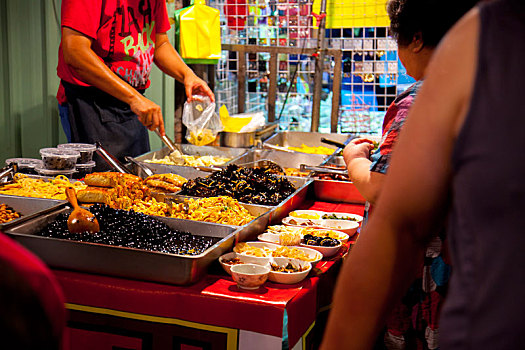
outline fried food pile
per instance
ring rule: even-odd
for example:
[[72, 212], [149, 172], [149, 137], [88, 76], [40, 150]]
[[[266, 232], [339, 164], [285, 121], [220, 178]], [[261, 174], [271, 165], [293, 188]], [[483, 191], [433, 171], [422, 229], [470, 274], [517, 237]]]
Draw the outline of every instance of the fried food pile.
[[78, 201], [82, 203], [99, 203], [106, 204], [115, 209], [131, 209], [134, 205], [143, 201], [151, 201], [151, 192], [175, 192], [179, 191], [182, 185], [187, 180], [176, 174], [155, 174], [143, 180], [139, 177], [134, 175], [114, 172], [96, 172], [85, 176], [84, 181], [88, 186], [84, 189], [78, 191], [77, 194]]

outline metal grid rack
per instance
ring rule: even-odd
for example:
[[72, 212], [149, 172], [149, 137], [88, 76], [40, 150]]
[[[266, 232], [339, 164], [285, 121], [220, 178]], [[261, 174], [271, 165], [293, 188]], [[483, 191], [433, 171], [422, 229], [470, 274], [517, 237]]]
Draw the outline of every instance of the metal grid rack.
[[[389, 37], [388, 28], [385, 22], [384, 0], [352, 1], [327, 0], [325, 47], [342, 52], [342, 65], [336, 70], [335, 55], [326, 55], [324, 62], [323, 85], [320, 106], [320, 131], [330, 131], [334, 77], [334, 72], [341, 71], [340, 93], [337, 131], [342, 132], [374, 133], [380, 131], [382, 118], [386, 109], [396, 96], [402, 83], [410, 82], [404, 77], [399, 79], [403, 67], [398, 63], [397, 46], [394, 40]], [[296, 48], [294, 54], [278, 54], [277, 65], [277, 90], [275, 96], [275, 118], [279, 120], [281, 129], [306, 131], [310, 128], [315, 67], [314, 53], [317, 43], [319, 0], [212, 0], [209, 5], [218, 8], [221, 12], [222, 42], [224, 47], [240, 46]], [[239, 96], [245, 96], [244, 112], [266, 111], [268, 101], [270, 66], [270, 54], [266, 52], [248, 52], [245, 58], [241, 57], [242, 53], [225, 50], [217, 68], [215, 85], [218, 105], [226, 104], [231, 113], [238, 113]], [[247, 92], [239, 95], [239, 74], [245, 74], [246, 85], [240, 87]], [[239, 69], [245, 62], [245, 72]]]

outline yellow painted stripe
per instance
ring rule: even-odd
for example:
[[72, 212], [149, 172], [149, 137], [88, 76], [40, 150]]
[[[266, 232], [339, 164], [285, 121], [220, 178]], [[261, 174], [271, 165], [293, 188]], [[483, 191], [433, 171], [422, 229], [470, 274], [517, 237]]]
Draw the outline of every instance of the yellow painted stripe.
[[332, 308], [332, 304], [328, 304], [330, 305], [327, 305], [323, 307], [320, 308], [318, 312], [318, 314], [329, 310]]
[[304, 334], [302, 337], [302, 346], [303, 350], [306, 350], [306, 339], [310, 332], [311, 332], [315, 325], [315, 321], [314, 321]]
[[64, 304], [67, 309], [86, 312], [108, 315], [125, 318], [145, 321], [157, 323], [172, 324], [178, 325], [186, 327], [221, 333], [225, 333], [227, 336], [227, 350], [237, 350], [238, 346], [237, 344], [238, 338], [238, 330], [230, 328], [204, 324], [172, 318], [153, 316], [127, 312], [104, 308], [94, 307], [76, 304], [66, 303]]

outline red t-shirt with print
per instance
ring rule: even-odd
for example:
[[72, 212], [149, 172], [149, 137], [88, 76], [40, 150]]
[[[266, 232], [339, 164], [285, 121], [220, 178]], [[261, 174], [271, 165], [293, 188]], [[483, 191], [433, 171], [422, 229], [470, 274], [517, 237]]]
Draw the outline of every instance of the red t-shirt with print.
[[[149, 85], [149, 77], [154, 58], [155, 40], [156, 33], [164, 33], [170, 29], [170, 25], [165, 2], [164, 0], [62, 0], [61, 19], [62, 27], [68, 27], [85, 35], [93, 40], [91, 48], [112, 71], [137, 89], [146, 89]], [[65, 63], [61, 44], [60, 46], [57, 73], [60, 78], [70, 83], [85, 86], [90, 86], [80, 78], [71, 67]]]

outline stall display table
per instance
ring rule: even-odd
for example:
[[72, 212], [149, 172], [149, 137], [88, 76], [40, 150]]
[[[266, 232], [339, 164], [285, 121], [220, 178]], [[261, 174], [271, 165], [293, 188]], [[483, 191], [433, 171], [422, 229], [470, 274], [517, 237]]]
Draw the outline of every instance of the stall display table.
[[[65, 294], [69, 314], [68, 327], [68, 338], [69, 348], [77, 350], [90, 349], [179, 349], [183, 350], [214, 349], [283, 349], [283, 326], [291, 349], [315, 349], [321, 337], [313, 331], [318, 315], [329, 307], [333, 289], [343, 256], [350, 246], [349, 242], [337, 256], [322, 260], [307, 279], [298, 284], [287, 285], [268, 282], [256, 291], [240, 290], [231, 277], [212, 266], [211, 273], [193, 286], [177, 286], [61, 270], [53, 270]], [[311, 202], [304, 205], [303, 209], [310, 209], [363, 214], [363, 205], [340, 204], [320, 202]]]

